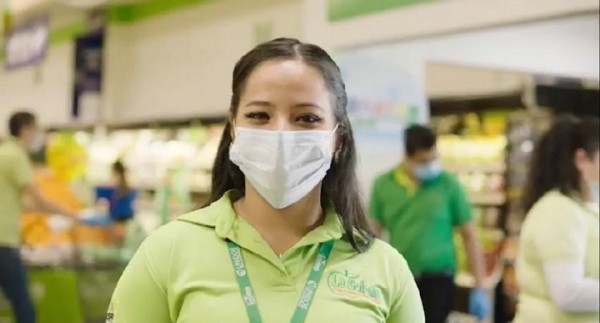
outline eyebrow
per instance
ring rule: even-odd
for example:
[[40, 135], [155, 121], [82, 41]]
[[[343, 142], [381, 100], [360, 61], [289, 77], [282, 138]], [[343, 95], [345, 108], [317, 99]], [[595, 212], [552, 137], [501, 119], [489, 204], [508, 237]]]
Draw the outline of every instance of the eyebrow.
[[[316, 104], [307, 102], [303, 102], [294, 105], [294, 108], [316, 108], [320, 110], [324, 111], [326, 110], [322, 107]], [[245, 105], [246, 107], [251, 106], [255, 106], [271, 108], [273, 107], [273, 104], [267, 101], [251, 101]]]

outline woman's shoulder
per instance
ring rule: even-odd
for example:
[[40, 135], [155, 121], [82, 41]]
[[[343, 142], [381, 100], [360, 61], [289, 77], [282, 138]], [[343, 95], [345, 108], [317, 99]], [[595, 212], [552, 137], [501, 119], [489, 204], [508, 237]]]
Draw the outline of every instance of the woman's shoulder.
[[379, 270], [381, 274], [394, 279], [401, 277], [406, 277], [410, 272], [408, 265], [404, 258], [397, 250], [387, 243], [379, 239], [374, 239], [369, 248], [365, 251], [363, 256], [364, 258], [365, 264], [369, 264], [373, 268]]
[[550, 191], [537, 201], [529, 211], [525, 219], [524, 230], [530, 233], [534, 233], [541, 228], [574, 226], [579, 228], [585, 223], [585, 210], [582, 204], [575, 199], [558, 191]]
[[544, 195], [535, 203], [530, 211], [530, 215], [541, 214], [546, 214], [549, 212], [555, 213], [557, 212], [574, 211], [575, 213], [582, 208], [581, 204], [573, 198], [569, 196], [564, 194], [557, 190], [552, 191], [548, 192]]

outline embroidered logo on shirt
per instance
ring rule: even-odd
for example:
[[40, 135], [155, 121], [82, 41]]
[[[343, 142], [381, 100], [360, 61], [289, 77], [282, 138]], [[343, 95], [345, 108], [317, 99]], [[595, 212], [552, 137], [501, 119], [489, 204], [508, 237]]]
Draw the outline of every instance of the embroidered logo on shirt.
[[333, 293], [353, 298], [360, 298], [378, 305], [381, 303], [381, 294], [380, 289], [375, 286], [370, 286], [365, 283], [364, 280], [359, 280], [359, 276], [351, 273], [347, 270], [342, 272], [333, 271], [328, 276], [327, 283], [329, 288]]
[[105, 323], [113, 323], [114, 317], [114, 312], [115, 314], [114, 307], [113, 303], [112, 302], [109, 307]]

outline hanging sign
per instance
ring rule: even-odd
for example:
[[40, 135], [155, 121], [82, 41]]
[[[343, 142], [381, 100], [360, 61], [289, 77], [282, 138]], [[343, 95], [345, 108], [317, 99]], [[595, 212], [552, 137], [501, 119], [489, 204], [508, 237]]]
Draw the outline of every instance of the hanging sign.
[[23, 67], [39, 64], [45, 57], [47, 51], [49, 35], [48, 17], [43, 17], [30, 20], [24, 23], [13, 26], [8, 32], [6, 37], [4, 46], [5, 50], [5, 67], [8, 71]]

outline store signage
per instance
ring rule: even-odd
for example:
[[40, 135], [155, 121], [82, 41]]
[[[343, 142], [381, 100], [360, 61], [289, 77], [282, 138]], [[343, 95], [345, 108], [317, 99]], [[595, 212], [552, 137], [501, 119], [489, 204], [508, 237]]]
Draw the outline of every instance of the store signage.
[[4, 46], [5, 50], [5, 69], [11, 70], [40, 63], [45, 57], [48, 45], [49, 33], [48, 17], [37, 18], [15, 26], [9, 30], [6, 37]]
[[338, 21], [365, 15], [388, 10], [404, 6], [412, 5], [425, 2], [436, 1], [434, 0], [327, 0], [328, 17], [330, 21]]

